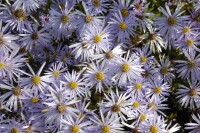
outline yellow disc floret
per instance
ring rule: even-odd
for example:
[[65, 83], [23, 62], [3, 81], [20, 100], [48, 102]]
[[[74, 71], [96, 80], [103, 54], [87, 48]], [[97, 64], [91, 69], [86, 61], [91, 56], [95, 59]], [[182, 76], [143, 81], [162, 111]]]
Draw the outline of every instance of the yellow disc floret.
[[136, 100], [133, 104], [133, 105], [134, 108], [138, 108], [140, 105], [141, 104], [137, 101]]
[[86, 23], [90, 23], [93, 19], [93, 17], [89, 15], [88, 14], [85, 18], [85, 21]]
[[69, 86], [72, 90], [77, 88], [78, 86], [77, 82], [75, 81], [73, 81], [69, 83]]
[[141, 114], [139, 120], [141, 121], [145, 121], [147, 117], [146, 114]]
[[121, 71], [124, 72], [128, 72], [130, 69], [130, 65], [126, 63], [125, 63], [121, 65]]
[[0, 62], [0, 69], [1, 69], [5, 67], [5, 63], [4, 62]]
[[34, 85], [39, 85], [41, 81], [41, 80], [40, 76], [35, 75], [34, 77], [33, 75], [32, 82]]
[[119, 22], [119, 29], [122, 30], [126, 30], [127, 28], [127, 24], [125, 22], [121, 22], [120, 24]]
[[102, 133], [110, 133], [110, 129], [111, 130], [109, 125], [105, 125], [103, 126], [102, 127]]
[[169, 17], [167, 21], [168, 23], [168, 25], [172, 26], [176, 24], [176, 19], [173, 17]]
[[11, 128], [10, 133], [19, 133], [19, 129], [15, 128]]
[[69, 20], [68, 16], [64, 15], [61, 17], [61, 21], [64, 23], [68, 23], [69, 21]]
[[66, 105], [63, 103], [61, 103], [57, 105], [57, 112], [60, 113], [64, 113], [66, 110]]
[[53, 76], [56, 77], [58, 77], [60, 75], [60, 71], [56, 70], [53, 72]]
[[39, 101], [38, 97], [32, 97], [31, 102], [34, 104], [38, 103]]
[[123, 17], [127, 17], [129, 13], [128, 9], [127, 8], [123, 8], [121, 11], [121, 13]]
[[187, 47], [188, 46], [192, 46], [194, 44], [194, 40], [192, 39], [188, 39], [186, 42]]
[[97, 35], [95, 36], [94, 36], [93, 40], [96, 44], [97, 43], [101, 42], [101, 36]]
[[79, 125], [73, 125], [71, 128], [71, 133], [79, 133], [80, 129]]
[[160, 94], [161, 92], [161, 87], [157, 86], [159, 87], [155, 87], [154, 90], [155, 93]]
[[95, 76], [95, 77], [98, 81], [102, 81], [104, 78], [104, 73], [102, 72], [97, 72]]
[[18, 96], [20, 96], [22, 91], [21, 92], [21, 88], [17, 86], [18, 87], [14, 87], [12, 91], [13, 91], [13, 95]]
[[136, 89], [139, 90], [142, 88], [142, 83], [136, 83], [135, 86]]
[[185, 28], [184, 26], [183, 33], [186, 34], [190, 32], [190, 27], [186, 26]]
[[150, 127], [150, 133], [158, 133], [158, 127], [154, 125]]

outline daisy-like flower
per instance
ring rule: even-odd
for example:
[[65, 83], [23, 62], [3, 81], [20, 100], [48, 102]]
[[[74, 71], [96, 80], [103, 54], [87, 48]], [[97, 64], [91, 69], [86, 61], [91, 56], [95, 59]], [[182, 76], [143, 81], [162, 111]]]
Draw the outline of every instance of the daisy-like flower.
[[69, 93], [72, 98], [81, 97], [87, 94], [87, 90], [85, 88], [85, 82], [84, 84], [82, 77], [81, 79], [81, 74], [83, 73], [77, 73], [77, 72], [73, 70], [71, 74], [68, 72], [64, 74], [63, 78], [64, 79], [60, 81], [64, 86], [65, 91], [68, 95]]
[[166, 48], [167, 47], [165, 42], [163, 40], [161, 36], [159, 35], [161, 34], [159, 34], [154, 31], [156, 29], [152, 30], [154, 29], [148, 31], [151, 33], [145, 36], [147, 39], [147, 43], [152, 51], [154, 52], [152, 53], [158, 52], [158, 53], [162, 52], [162, 48]]
[[8, 27], [8, 23], [7, 25], [3, 27], [2, 22], [2, 20], [0, 20], [0, 50], [3, 50], [4, 52], [6, 51], [10, 51], [18, 47], [15, 43], [14, 41], [18, 39], [18, 37], [13, 35], [8, 32], [6, 34], [6, 30]]
[[36, 11], [37, 8], [39, 8], [39, 0], [16, 0], [13, 5], [14, 8], [17, 9], [22, 9], [26, 11], [27, 12]]
[[133, 27], [136, 26], [136, 22], [135, 24], [134, 21], [133, 17], [131, 17], [123, 18], [122, 14], [119, 10], [118, 12], [113, 13], [112, 17], [111, 17], [109, 22], [108, 22], [110, 25], [112, 33], [116, 37], [118, 42], [123, 42], [127, 40], [130, 40], [130, 36], [133, 36], [135, 34], [134, 29]]
[[82, 1], [82, 3], [85, 13], [82, 12], [78, 10], [73, 13], [77, 16], [75, 17], [80, 21], [75, 21], [74, 24], [77, 25], [77, 29], [80, 36], [82, 36], [82, 35], [86, 29], [92, 27], [97, 26], [97, 27], [102, 25], [103, 19], [105, 17], [99, 16], [94, 16], [96, 15], [88, 11], [86, 6], [84, 1], [83, 3]]
[[93, 129], [92, 122], [88, 120], [86, 120], [84, 115], [81, 117], [76, 117], [75, 119], [71, 117], [68, 119], [63, 119], [62, 121], [62, 125], [61, 132], [58, 133], [67, 133], [65, 132], [69, 133], [67, 132], [72, 133], [88, 133], [89, 131], [89, 130]]
[[164, 119], [160, 117], [153, 117], [148, 120], [148, 121], [141, 124], [140, 123], [139, 130], [140, 131], [146, 133], [161, 133], [165, 132], [165, 127], [166, 125]]
[[108, 89], [110, 85], [111, 87], [112, 81], [111, 83], [112, 76], [110, 72], [109, 71], [108, 66], [107, 68], [106, 64], [101, 64], [92, 62], [87, 68], [85, 73], [84, 74], [84, 81], [86, 85], [90, 88], [93, 88], [91, 87], [96, 86], [96, 92], [100, 92], [100, 94], [103, 90], [104, 92], [104, 84]]
[[151, 52], [153, 51], [149, 50], [149, 46], [147, 45], [143, 46], [145, 47], [139, 48], [138, 48], [136, 52], [137, 52], [137, 56], [138, 55], [140, 59], [140, 63], [143, 64], [148, 64], [152, 62], [153, 62], [154, 58], [151, 54], [153, 53]]
[[26, 31], [28, 33], [23, 34], [19, 34], [22, 38], [18, 40], [21, 42], [21, 46], [27, 48], [25, 49], [31, 51], [33, 47], [37, 47], [39, 45], [40, 48], [42, 44], [44, 46], [45, 46], [49, 45], [47, 44], [50, 43], [50, 35], [44, 31], [46, 30], [45, 28], [38, 30], [38, 26], [40, 25], [37, 24], [33, 25], [34, 26], [28, 28]]
[[47, 82], [53, 83], [51, 82], [56, 83], [60, 82], [60, 80], [61, 80], [64, 73], [65, 72], [67, 71], [67, 66], [66, 68], [63, 64], [63, 62], [56, 62], [52, 64], [51, 65], [47, 71], [46, 71], [44, 75], [49, 78], [49, 82], [48, 80]]
[[169, 96], [170, 88], [170, 87], [165, 81], [163, 84], [163, 79], [159, 79], [158, 77], [153, 77], [151, 81], [150, 79], [150, 83], [148, 87], [150, 88], [147, 92], [146, 96], [148, 97], [151, 96], [153, 98], [160, 99], [161, 95], [162, 96], [164, 97]]
[[180, 34], [179, 36], [180, 40], [182, 38], [184, 38], [188, 36], [194, 36], [199, 33], [197, 32], [198, 28], [194, 27], [194, 24], [192, 23], [187, 23], [183, 26], [182, 26], [180, 31], [177, 32]]
[[131, 84], [132, 85], [127, 86], [127, 92], [131, 93], [129, 94], [135, 96], [142, 97], [147, 93], [145, 92], [149, 89], [147, 89], [149, 85], [149, 82], [146, 82], [144, 78], [139, 78], [137, 79], [132, 81]]
[[104, 114], [103, 115], [102, 110], [100, 110], [100, 118], [101, 116], [100, 120], [98, 117], [92, 118], [90, 120], [95, 123], [95, 126], [92, 127], [97, 131], [94, 132], [101, 133], [120, 133], [124, 132], [122, 127], [124, 126], [121, 124], [120, 124], [118, 116], [117, 118], [115, 117], [110, 113], [108, 113], [105, 117]]
[[73, 8], [72, 7], [70, 8], [69, 9], [68, 4], [66, 1], [65, 6], [65, 8], [64, 9], [60, 9], [60, 11], [58, 11], [52, 8], [50, 11], [49, 23], [52, 27], [51, 31], [50, 29], [50, 34], [57, 40], [61, 40], [62, 38], [62, 40], [66, 38], [69, 38], [71, 35], [74, 28], [72, 22], [73, 24], [74, 19], [74, 15], [71, 12]]
[[131, 99], [130, 97], [129, 101], [131, 104], [130, 105], [126, 110], [129, 112], [134, 112], [139, 110], [145, 106], [146, 106], [147, 103], [144, 96], [139, 96], [135, 95], [137, 96], [131, 95]]
[[1, 98], [4, 102], [6, 99], [7, 103], [6, 101], [6, 106], [11, 110], [17, 111], [19, 104], [22, 108], [22, 102], [20, 98], [21, 96], [24, 92], [25, 91], [27, 90], [19, 86], [15, 86], [12, 84], [0, 84], [0, 88], [3, 89], [5, 89], [9, 91], [0, 96], [0, 100]]
[[3, 130], [0, 132], [5, 133], [19, 133], [24, 131], [23, 126], [26, 124], [24, 122], [20, 122], [20, 120], [17, 120], [13, 118], [11, 119], [7, 119], [4, 125], [3, 123], [1, 126], [1, 130]]
[[109, 4], [106, 2], [109, 2], [109, 0], [89, 0], [86, 2], [85, 3], [88, 11], [95, 14], [95, 15], [102, 14], [106, 12], [107, 12], [107, 11]]
[[86, 41], [83, 41], [76, 43], [69, 46], [69, 48], [70, 48], [74, 49], [72, 50], [72, 54], [74, 55], [76, 59], [80, 59], [80, 61], [89, 61], [90, 59], [94, 54], [94, 49], [89, 49], [88, 47], [88, 43]]
[[192, 119], [196, 122], [194, 123], [195, 122], [191, 123], [187, 123], [184, 125], [186, 125], [185, 129], [188, 130], [190, 130], [189, 133], [200, 133], [200, 128], [199, 130], [200, 124], [200, 116], [198, 113], [197, 115], [193, 114], [192, 115]]
[[132, 3], [131, 0], [123, 1], [125, 0], [112, 0], [114, 4], [113, 7], [112, 5], [110, 10], [114, 12], [116, 12], [120, 11], [123, 17], [129, 17], [131, 16], [128, 16], [133, 14], [132, 7], [131, 8]]
[[200, 79], [199, 75], [200, 73], [200, 55], [196, 55], [196, 52], [194, 51], [189, 53], [188, 51], [184, 51], [184, 55], [186, 56], [187, 60], [188, 61], [182, 60], [175, 60], [175, 63], [177, 63], [176, 68], [177, 66], [177, 73], [179, 73], [179, 76], [177, 77], [181, 77], [183, 79], [189, 78], [193, 80], [196, 79]]
[[175, 70], [172, 66], [171, 62], [167, 56], [167, 58], [164, 56], [160, 56], [160, 65], [158, 62], [157, 65], [159, 66], [154, 69], [155, 71], [154, 76], [160, 78], [158, 79], [163, 79], [164, 83], [165, 82], [171, 83], [173, 81], [171, 80], [175, 78], [175, 74], [174, 76], [173, 71]]
[[178, 5], [177, 6], [174, 13], [172, 14], [166, 2], [165, 6], [166, 10], [162, 7], [160, 7], [157, 9], [165, 15], [165, 17], [156, 17], [156, 22], [155, 20], [154, 26], [156, 26], [158, 28], [159, 32], [164, 38], [165, 40], [170, 41], [172, 39], [178, 38], [177, 37], [177, 33], [181, 28], [182, 23], [187, 21], [189, 20], [189, 16], [180, 16], [182, 15], [184, 11], [181, 11], [181, 7], [182, 6]]
[[97, 54], [93, 56], [92, 55], [92, 59], [98, 61], [96, 62], [101, 62], [102, 60], [102, 64], [112, 65], [115, 64], [117, 59], [121, 57], [119, 56], [123, 56], [121, 55], [125, 53], [125, 52], [122, 48], [122, 44], [118, 44], [117, 46], [110, 47], [103, 52], [104, 53]]
[[31, 74], [26, 74], [30, 77], [20, 77], [19, 80], [19, 85], [34, 93], [38, 94], [40, 91], [40, 93], [44, 93], [46, 91], [45, 88], [45, 87], [49, 85], [44, 82], [48, 81], [48, 78], [44, 77], [45, 76], [40, 76], [41, 73], [46, 63], [43, 63], [42, 65], [36, 74], [35, 73], [29, 64], [27, 64], [28, 67], [31, 72]]
[[176, 46], [182, 50], [186, 50], [190, 52], [196, 51], [200, 52], [200, 49], [198, 48], [200, 40], [199, 35], [200, 34], [196, 34], [196, 35], [187, 36], [183, 39], [180, 40], [180, 39], [176, 42], [175, 46]]
[[182, 104], [180, 105], [184, 107], [185, 107], [185, 108], [189, 106], [192, 109], [196, 108], [194, 107], [199, 107], [200, 95], [200, 83], [197, 81], [189, 81], [188, 79], [189, 87], [180, 84], [179, 87], [178, 91], [176, 93], [177, 96], [176, 96], [178, 100], [178, 103]]
[[93, 49], [98, 53], [103, 52], [101, 51], [106, 50], [111, 42], [110, 38], [109, 38], [111, 34], [110, 35], [109, 26], [105, 26], [105, 20], [103, 24], [101, 25], [103, 26], [96, 26], [87, 28], [87, 31], [86, 29], [83, 36], [83, 40], [87, 42], [88, 46], [88, 49]]
[[5, 78], [7, 75], [9, 79], [12, 83], [12, 81], [16, 81], [16, 77], [21, 77], [19, 76], [26, 73], [22, 70], [22, 66], [23, 67], [25, 62], [27, 62], [27, 58], [22, 57], [26, 54], [23, 54], [17, 55], [19, 51], [19, 48], [15, 48], [17, 49], [14, 49], [11, 53], [0, 51], [0, 73], [1, 77]]
[[30, 26], [30, 22], [27, 19], [28, 15], [27, 15], [25, 10], [21, 9], [13, 9], [15, 8], [10, 5], [9, 6], [3, 5], [6, 7], [3, 10], [3, 11], [0, 15], [3, 21], [4, 21], [8, 24], [10, 29], [12, 30], [17, 29], [17, 32], [18, 30], [21, 34], [24, 30], [24, 28], [25, 30], [27, 26]]
[[116, 117], [117, 119], [119, 116], [122, 121], [127, 121], [126, 117], [125, 117], [128, 113], [125, 108], [129, 106], [131, 104], [127, 102], [129, 101], [127, 100], [131, 97], [130, 96], [126, 94], [128, 93], [121, 94], [123, 93], [119, 94], [118, 89], [116, 89], [116, 95], [112, 90], [109, 95], [106, 95], [105, 93], [105, 100], [101, 103], [100, 104], [100, 108], [104, 114], [105, 113], [107, 112]]
[[142, 72], [145, 71], [141, 68], [142, 66], [143, 65], [139, 65], [139, 59], [138, 57], [134, 55], [130, 55], [130, 51], [128, 51], [128, 52], [125, 59], [123, 58], [119, 58], [117, 61], [118, 64], [117, 65], [115, 70], [113, 71], [116, 73], [114, 77], [115, 79], [115, 83], [119, 85], [119, 86], [123, 86], [127, 84], [127, 82], [131, 82], [133, 80], [138, 79], [136, 78], [141, 77]]
[[50, 90], [50, 94], [46, 94], [48, 98], [47, 97], [46, 101], [42, 103], [48, 106], [47, 111], [44, 115], [46, 116], [46, 123], [50, 124], [51, 125], [55, 125], [55, 126], [59, 131], [61, 127], [61, 121], [66, 118], [69, 119], [71, 117], [76, 117], [78, 112], [80, 112], [76, 109], [75, 108], [74, 109], [72, 105], [78, 102], [80, 102], [79, 101], [73, 98], [72, 100], [71, 96], [65, 93], [62, 92], [64, 92], [61, 84], [59, 85], [55, 85], [54, 83], [54, 90], [53, 88], [49, 88]]

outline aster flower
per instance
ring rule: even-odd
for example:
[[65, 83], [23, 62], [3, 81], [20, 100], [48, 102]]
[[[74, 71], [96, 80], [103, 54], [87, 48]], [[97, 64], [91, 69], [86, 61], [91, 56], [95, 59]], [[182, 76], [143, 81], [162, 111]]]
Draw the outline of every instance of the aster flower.
[[30, 25], [30, 22], [27, 20], [28, 16], [25, 10], [21, 9], [13, 9], [15, 8], [10, 5], [9, 6], [3, 5], [6, 7], [3, 10], [3, 11], [0, 16], [1, 16], [1, 17], [3, 20], [4, 21], [9, 25], [9, 29], [13, 29], [11, 30], [15, 29], [21, 33], [25, 30], [23, 29], [27, 29], [25, 28]]
[[200, 67], [200, 55], [196, 55], [196, 52], [195, 51], [188, 53], [190, 52], [184, 51], [184, 55], [186, 56], [187, 60], [188, 61], [182, 60], [175, 60], [175, 63], [177, 63], [176, 67], [177, 69], [177, 73], [179, 73], [179, 76], [177, 76], [183, 78], [181, 79], [191, 78], [191, 80], [195, 79], [199, 79]]
[[196, 122], [194, 123], [188, 123], [184, 124], [186, 125], [185, 129], [188, 130], [190, 130], [189, 133], [199, 133], [200, 131], [199, 127], [200, 125], [200, 116], [198, 113], [197, 115], [193, 114], [192, 115], [192, 119]]
[[117, 61], [117, 65], [115, 70], [112, 70], [116, 73], [114, 77], [115, 79], [115, 83], [119, 85], [119, 86], [123, 86], [127, 84], [127, 82], [131, 82], [133, 80], [138, 79], [136, 78], [141, 77], [142, 72], [145, 71], [141, 68], [142, 66], [143, 65], [139, 65], [139, 61], [137, 56], [133, 55], [130, 55], [130, 54], [129, 50], [126, 56], [126, 58], [119, 58]]
[[41, 48], [41, 45], [46, 46], [47, 46], [48, 43], [50, 43], [50, 35], [44, 31], [46, 30], [45, 28], [38, 30], [38, 26], [40, 25], [35, 24], [37, 25], [32, 25], [34, 26], [30, 27], [25, 31], [28, 33], [23, 34], [19, 34], [21, 37], [22, 38], [18, 40], [22, 43], [21, 46], [27, 48], [25, 49], [31, 51], [33, 47], [37, 47], [39, 44]]
[[84, 81], [86, 85], [90, 88], [93, 88], [91, 87], [96, 86], [96, 93], [97, 91], [101, 93], [101, 92], [106, 90], [104, 90], [104, 86], [106, 86], [106, 88], [109, 88], [110, 85], [111, 87], [112, 81], [111, 82], [112, 77], [111, 72], [110, 74], [109, 70], [105, 63], [104, 65], [103, 62], [101, 65], [98, 63], [95, 64], [93, 61], [87, 68], [85, 73], [83, 74], [84, 76]]
[[21, 96], [24, 92], [25, 91], [27, 90], [25, 89], [23, 89], [23, 88], [19, 86], [15, 86], [12, 84], [0, 84], [0, 88], [8, 90], [9, 91], [0, 96], [0, 99], [8, 101], [6, 102], [6, 106], [11, 110], [17, 111], [19, 104], [21, 108], [22, 106], [22, 102], [20, 98]]
[[88, 129], [89, 130], [93, 129], [92, 124], [92, 122], [88, 120], [86, 120], [84, 115], [81, 117], [76, 117], [75, 119], [71, 117], [70, 118], [66, 120], [64, 119], [62, 120], [62, 124], [61, 133], [71, 132], [72, 133], [88, 133]]
[[39, 0], [16, 0], [13, 5], [14, 8], [17, 9], [22, 9], [26, 11], [26, 12], [35, 11], [36, 11], [37, 8], [39, 8]]
[[[166, 2], [165, 6], [166, 10], [162, 7], [160, 7], [157, 9], [165, 15], [165, 17], [156, 17], [156, 22], [155, 20], [154, 26], [156, 26], [158, 28], [159, 32], [164, 38], [165, 40], [170, 41], [172, 39], [178, 38], [177, 37], [177, 32], [181, 29], [181, 25], [182, 23], [187, 21], [189, 20], [189, 16], [180, 16], [182, 15], [184, 11], [181, 11], [181, 7], [179, 4], [176, 8], [174, 13], [171, 13], [171, 12], [168, 5], [167, 4]], [[170, 48], [170, 45], [169, 46]]]
[[112, 34], [114, 34], [117, 39], [118, 42], [123, 42], [127, 40], [130, 40], [130, 36], [133, 36], [135, 34], [134, 29], [133, 27], [136, 26], [136, 23], [133, 23], [134, 21], [133, 17], [131, 17], [123, 18], [121, 12], [119, 11], [114, 13], [113, 13], [112, 17], [108, 23], [109, 23], [111, 28]]
[[6, 51], [10, 51], [18, 47], [15, 43], [14, 41], [18, 39], [18, 37], [11, 34], [9, 33], [11, 32], [7, 32], [6, 34], [6, 30], [8, 27], [8, 23], [7, 25], [3, 27], [2, 22], [2, 20], [0, 20], [0, 50], [3, 50], [4, 52]]
[[88, 11], [95, 14], [95, 15], [100, 14], [104, 14], [102, 13], [107, 12], [107, 9], [109, 5], [107, 2], [110, 0], [90, 0], [86, 2], [85, 3]]
[[45, 73], [45, 77], [46, 77], [50, 80], [48, 81], [47, 82], [53, 83], [51, 82], [56, 83], [60, 82], [60, 80], [61, 80], [64, 73], [65, 72], [67, 71], [67, 66], [66, 68], [63, 64], [63, 62], [56, 62], [52, 64], [51, 64], [48, 70], [47, 69]]
[[83, 40], [87, 42], [88, 48], [89, 49], [93, 49], [98, 53], [103, 52], [101, 51], [106, 50], [107, 46], [108, 47], [111, 42], [110, 38], [109, 38], [111, 34], [110, 35], [109, 26], [105, 26], [105, 20], [103, 24], [101, 25], [103, 26], [99, 26], [91, 27], [87, 28], [87, 31], [86, 29], [83, 36]]
[[7, 119], [5, 124], [3, 124], [1, 125], [1, 129], [2, 131], [0, 132], [5, 133], [9, 133], [7, 132], [11, 133], [15, 133], [22, 132], [24, 131], [23, 126], [24, 126], [24, 122], [20, 122], [20, 120], [17, 120], [13, 118], [11, 119]]
[[74, 16], [71, 12], [73, 8], [72, 7], [70, 8], [68, 7], [68, 3], [66, 1], [65, 5], [65, 8], [64, 9], [60, 9], [60, 11], [58, 11], [52, 8], [50, 11], [50, 14], [49, 23], [52, 27], [51, 31], [50, 29], [50, 34], [57, 40], [62, 40], [60, 39], [64, 40], [62, 39], [69, 38], [71, 36], [73, 29], [74, 28], [72, 24], [74, 20]]
[[47, 86], [49, 86], [44, 82], [48, 81], [48, 78], [44, 77], [45, 76], [40, 76], [41, 73], [46, 63], [43, 63], [42, 65], [36, 74], [35, 73], [29, 64], [27, 64], [28, 67], [31, 72], [31, 74], [26, 74], [30, 77], [20, 77], [19, 80], [19, 85], [29, 90], [34, 93], [36, 93], [36, 94], [40, 92], [40, 93], [44, 93], [46, 91], [45, 88]]
[[141, 131], [145, 133], [161, 133], [165, 132], [165, 127], [166, 125], [164, 119], [163, 119], [160, 117], [153, 117], [150, 119], [148, 120], [150, 121], [142, 123], [139, 127], [139, 131]]
[[116, 93], [115, 94], [112, 90], [109, 95], [106, 95], [105, 93], [105, 100], [101, 103], [100, 104], [100, 108], [104, 114], [105, 113], [107, 112], [109, 113], [115, 117], [116, 118], [121, 117], [119, 118], [123, 121], [127, 121], [125, 116], [129, 113], [125, 110], [126, 107], [130, 105], [130, 103], [128, 103], [128, 99], [131, 97], [126, 93], [122, 94], [124, 93], [119, 94], [118, 89], [116, 89]]
[[65, 73], [63, 77], [64, 77], [61, 81], [62, 84], [64, 85], [65, 93], [70, 94], [70, 96], [74, 98], [79, 97], [81, 97], [87, 94], [87, 90], [85, 88], [85, 83], [83, 82], [83, 78], [81, 78], [81, 74], [83, 73], [77, 73], [77, 72], [73, 70], [71, 74], [69, 72]]
[[197, 81], [189, 81], [188, 79], [189, 87], [180, 84], [179, 87], [178, 91], [176, 93], [178, 101], [179, 104], [180, 102], [181, 106], [185, 107], [185, 108], [189, 106], [191, 109], [195, 108], [195, 106], [199, 107], [200, 90], [200, 83]]
[[100, 119], [97, 117], [96, 116], [93, 120], [92, 117], [90, 120], [94, 122], [97, 125], [93, 127], [95, 128], [93, 129], [96, 129], [96, 132], [101, 133], [99, 132], [104, 133], [110, 133], [108, 132], [115, 133], [122, 133], [123, 131], [122, 127], [124, 126], [121, 123], [120, 125], [119, 118], [117, 118], [112, 115], [110, 114], [112, 113], [108, 113], [105, 117], [103, 114], [101, 109], [100, 111]]

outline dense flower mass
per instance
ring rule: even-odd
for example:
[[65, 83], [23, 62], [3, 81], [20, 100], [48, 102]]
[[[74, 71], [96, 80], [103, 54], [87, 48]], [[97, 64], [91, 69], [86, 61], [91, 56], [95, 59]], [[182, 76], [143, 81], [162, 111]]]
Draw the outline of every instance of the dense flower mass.
[[187, 132], [192, 133], [200, 133], [200, 11], [200, 0], [1, 0], [0, 5], [0, 133], [131, 133], [183, 133]]

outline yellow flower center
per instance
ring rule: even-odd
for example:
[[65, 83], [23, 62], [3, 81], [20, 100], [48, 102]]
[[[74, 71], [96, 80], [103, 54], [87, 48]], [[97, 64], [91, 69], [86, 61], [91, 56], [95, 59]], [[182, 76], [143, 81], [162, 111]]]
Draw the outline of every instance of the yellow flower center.
[[121, 11], [121, 13], [123, 17], [127, 17], [129, 13], [128, 9], [127, 8], [123, 8]]
[[120, 106], [116, 104], [112, 106], [112, 111], [115, 112], [119, 112], [120, 110]]
[[71, 133], [79, 133], [80, 129], [79, 125], [73, 125], [71, 128]]
[[139, 120], [141, 121], [145, 121], [147, 117], [146, 114], [141, 114]]
[[142, 7], [139, 3], [135, 5], [135, 7], [137, 10], [141, 10]]
[[95, 36], [94, 36], [93, 40], [96, 44], [97, 43], [101, 42], [101, 36], [97, 35]]
[[35, 75], [37, 76], [33, 76], [32, 81], [33, 84], [35, 85], [39, 85], [41, 81], [41, 80], [40, 76], [39, 76]]
[[104, 78], [104, 73], [102, 72], [97, 72], [95, 76], [98, 81], [102, 81]]
[[162, 67], [160, 70], [160, 71], [162, 75], [166, 75], [168, 72], [167, 68], [166, 67]]
[[4, 44], [5, 43], [3, 37], [0, 37], [0, 46]]
[[19, 129], [15, 128], [11, 128], [10, 133], [19, 133]]
[[119, 22], [119, 29], [122, 30], [126, 30], [127, 28], [127, 24], [125, 22], [121, 22], [120, 24]]
[[194, 44], [194, 40], [192, 39], [188, 39], [186, 42], [187, 46], [192, 46]]
[[33, 33], [31, 36], [32, 39], [34, 40], [38, 40], [39, 38], [39, 37], [37, 33]]
[[100, 1], [98, 0], [93, 0], [93, 4], [95, 7], [99, 7], [100, 5]]
[[32, 97], [31, 102], [34, 104], [38, 103], [39, 99], [36, 97]]
[[15, 87], [15, 89], [14, 87], [12, 91], [15, 96], [20, 96], [21, 94], [21, 88], [19, 87]]
[[0, 62], [0, 69], [3, 69], [5, 67], [5, 63], [4, 62]]
[[169, 17], [167, 21], [168, 23], [168, 25], [172, 26], [176, 24], [176, 19], [173, 17]]
[[121, 65], [121, 71], [124, 72], [128, 72], [130, 69], [130, 65], [126, 63], [125, 63]]
[[103, 126], [102, 127], [102, 133], [110, 133], [110, 129], [111, 130], [109, 125], [105, 125]]
[[135, 101], [133, 104], [134, 107], [137, 108], [141, 105], [140, 104], [138, 101]]
[[25, 18], [27, 18], [25, 13], [23, 9], [18, 9], [14, 12], [14, 15], [18, 20], [23, 21], [27, 19]]
[[196, 65], [195, 61], [188, 61], [188, 68], [191, 69], [195, 68], [196, 66]]
[[195, 89], [191, 89], [189, 92], [190, 96], [193, 97], [191, 96], [196, 96], [197, 94], [197, 90]]
[[105, 54], [107, 59], [111, 59], [115, 56], [114, 55], [111, 50], [110, 52], [108, 52]]
[[145, 63], [147, 61], [147, 57], [143, 56], [140, 57], [141, 62]]
[[190, 32], [190, 27], [186, 27], [188, 26], [184, 27], [183, 31], [185, 35], [186, 34]]
[[57, 70], [56, 69], [53, 73], [53, 74], [54, 77], [58, 77], [60, 74], [61, 73]]
[[155, 93], [160, 94], [161, 93], [161, 89], [158, 85], [158, 87], [155, 87], [154, 90]]
[[66, 105], [63, 103], [61, 103], [57, 105], [57, 112], [60, 113], [64, 113], [66, 110]]
[[93, 19], [93, 17], [89, 15], [88, 14], [85, 18], [85, 21], [86, 23], [90, 23]]
[[69, 21], [69, 20], [68, 16], [64, 15], [61, 17], [61, 21], [64, 23], [68, 23]]
[[136, 89], [139, 90], [142, 88], [142, 83], [136, 83], [135, 86]]
[[158, 133], [158, 127], [154, 125], [150, 127], [150, 133]]
[[149, 103], [148, 106], [149, 110], [151, 108], [153, 110], [155, 110], [157, 106], [156, 104], [152, 102], [153, 103]]
[[77, 88], [78, 86], [77, 82], [75, 81], [73, 81], [69, 83], [69, 86], [72, 90]]

